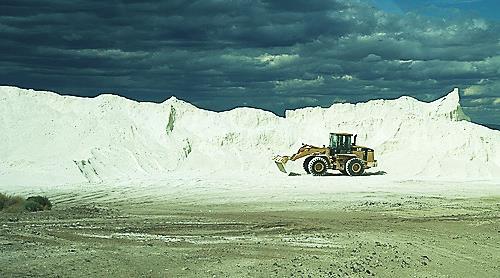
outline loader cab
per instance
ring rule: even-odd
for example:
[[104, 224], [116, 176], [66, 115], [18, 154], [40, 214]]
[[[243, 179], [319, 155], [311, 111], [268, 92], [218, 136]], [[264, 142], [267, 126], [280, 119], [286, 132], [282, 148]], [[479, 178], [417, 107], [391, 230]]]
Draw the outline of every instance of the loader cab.
[[343, 133], [330, 133], [330, 148], [332, 153], [337, 154], [348, 154], [352, 152], [352, 147], [353, 143], [352, 140], [353, 134]]

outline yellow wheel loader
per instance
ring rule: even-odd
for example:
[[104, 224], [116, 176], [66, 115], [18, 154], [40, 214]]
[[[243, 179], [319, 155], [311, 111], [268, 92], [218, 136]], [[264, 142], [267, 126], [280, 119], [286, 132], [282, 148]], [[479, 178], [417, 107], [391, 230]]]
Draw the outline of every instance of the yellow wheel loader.
[[296, 153], [291, 156], [275, 156], [274, 160], [280, 171], [286, 173], [285, 165], [289, 161], [294, 161], [305, 157], [303, 164], [304, 170], [309, 174], [317, 176], [321, 176], [326, 174], [328, 169], [339, 170], [343, 175], [357, 176], [362, 175], [366, 169], [377, 166], [377, 162], [374, 158], [374, 150], [370, 148], [356, 145], [356, 141], [357, 135], [346, 133], [330, 133], [330, 146], [318, 147], [306, 144], [303, 144]]

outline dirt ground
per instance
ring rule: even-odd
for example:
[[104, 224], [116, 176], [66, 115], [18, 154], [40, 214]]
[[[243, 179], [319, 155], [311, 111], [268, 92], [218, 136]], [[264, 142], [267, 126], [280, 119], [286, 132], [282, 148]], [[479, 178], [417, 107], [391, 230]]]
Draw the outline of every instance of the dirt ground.
[[113, 200], [102, 198], [86, 198], [73, 194], [58, 195], [54, 193], [52, 197], [55, 203], [52, 211], [33, 213], [0, 213], [0, 272], [3, 277], [256, 277], [500, 277], [500, 196], [476, 197], [438, 197], [399, 193], [358, 193], [351, 197], [349, 193], [331, 194], [326, 200], [226, 201], [217, 203], [217, 197], [205, 202], [180, 198], [166, 197]]

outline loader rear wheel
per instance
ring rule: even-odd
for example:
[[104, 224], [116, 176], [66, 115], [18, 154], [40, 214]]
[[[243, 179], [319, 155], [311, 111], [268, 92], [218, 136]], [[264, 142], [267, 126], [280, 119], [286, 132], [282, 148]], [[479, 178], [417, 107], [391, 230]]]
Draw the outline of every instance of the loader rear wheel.
[[365, 166], [363, 161], [357, 158], [352, 158], [346, 162], [346, 164], [345, 168], [348, 175], [353, 176], [358, 176], [363, 174], [365, 169]]
[[303, 168], [307, 174], [310, 174], [309, 168], [308, 167], [310, 162], [313, 157], [308, 157], [304, 160], [303, 164]]
[[327, 170], [328, 163], [326, 159], [322, 157], [313, 157], [310, 161], [308, 165], [308, 169], [311, 174], [315, 176], [322, 176], [326, 174]]

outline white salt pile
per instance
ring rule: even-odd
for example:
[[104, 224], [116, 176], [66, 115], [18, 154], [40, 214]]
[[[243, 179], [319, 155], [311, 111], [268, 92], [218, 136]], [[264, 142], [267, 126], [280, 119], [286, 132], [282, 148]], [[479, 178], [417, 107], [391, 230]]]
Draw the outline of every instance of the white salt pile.
[[[379, 167], [371, 170], [387, 172], [387, 176], [407, 178], [463, 178], [500, 179], [500, 132], [469, 122], [460, 107], [458, 90], [454, 90], [446, 96], [427, 104], [406, 96], [395, 100], [377, 100], [355, 104], [335, 104], [328, 108], [307, 108], [289, 111], [284, 118], [259, 109], [241, 108], [219, 113], [203, 110], [173, 97], [160, 104], [137, 102], [113, 95], [104, 95], [94, 98], [81, 98], [4, 86], [0, 90], [0, 185], [26, 185], [95, 182], [117, 179], [138, 179], [196, 173], [225, 176], [238, 175], [280, 175], [271, 159], [276, 154], [293, 154], [302, 142], [317, 145], [328, 144], [328, 133], [333, 132], [348, 132], [358, 134], [358, 143], [375, 149]], [[287, 165], [300, 172], [301, 161]]]

